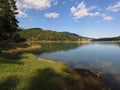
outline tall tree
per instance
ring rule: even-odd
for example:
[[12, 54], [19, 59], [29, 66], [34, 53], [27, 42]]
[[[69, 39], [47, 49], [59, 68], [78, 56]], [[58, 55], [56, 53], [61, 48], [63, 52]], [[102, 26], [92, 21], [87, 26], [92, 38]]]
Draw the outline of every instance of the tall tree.
[[15, 31], [16, 33], [18, 26], [18, 22], [15, 16], [15, 15], [19, 13], [15, 12], [17, 11], [16, 2], [17, 1], [11, 0], [0, 0], [0, 36], [7, 38], [10, 38]]

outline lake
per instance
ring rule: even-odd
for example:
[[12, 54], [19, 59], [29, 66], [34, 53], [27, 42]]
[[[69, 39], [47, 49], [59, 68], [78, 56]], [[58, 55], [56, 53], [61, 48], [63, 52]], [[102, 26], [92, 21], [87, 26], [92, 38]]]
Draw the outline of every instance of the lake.
[[103, 72], [102, 78], [106, 84], [110, 86], [113, 90], [120, 90], [120, 43], [116, 42], [108, 42], [104, 41], [106, 42], [93, 42], [86, 44], [82, 44], [64, 43], [46, 44], [42, 45], [44, 46], [42, 50], [41, 49], [41, 53], [37, 55], [37, 56], [41, 58], [45, 58], [57, 61], [63, 62], [68, 65], [75, 68], [84, 68], [89, 69], [93, 71], [98, 71]]

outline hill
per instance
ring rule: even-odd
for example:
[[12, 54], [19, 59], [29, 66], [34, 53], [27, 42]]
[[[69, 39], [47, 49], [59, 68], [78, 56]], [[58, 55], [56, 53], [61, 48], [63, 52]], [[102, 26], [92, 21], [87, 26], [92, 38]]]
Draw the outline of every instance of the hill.
[[92, 40], [94, 41], [114, 41], [116, 39], [114, 38], [101, 38], [97, 39]]
[[77, 34], [69, 32], [61, 32], [68, 35], [72, 37], [76, 37], [81, 38], [83, 36], [80, 36]]
[[93, 39], [91, 38], [90, 38], [78, 35], [79, 34], [68, 32], [61, 32], [68, 35], [69, 35], [69, 36], [78, 38], [85, 39]]
[[120, 41], [120, 36], [116, 37], [115, 36], [115, 40]]
[[104, 38], [95, 39], [92, 41], [120, 41], [120, 36], [116, 36], [118, 37], [114, 37]]
[[77, 38], [79, 37], [72, 37], [64, 33], [60, 32], [53, 31], [49, 30], [44, 30], [40, 28], [32, 28], [28, 29], [24, 29], [18, 32], [19, 35], [24, 38], [28, 41], [78, 41], [79, 39], [80, 38], [82, 37]]

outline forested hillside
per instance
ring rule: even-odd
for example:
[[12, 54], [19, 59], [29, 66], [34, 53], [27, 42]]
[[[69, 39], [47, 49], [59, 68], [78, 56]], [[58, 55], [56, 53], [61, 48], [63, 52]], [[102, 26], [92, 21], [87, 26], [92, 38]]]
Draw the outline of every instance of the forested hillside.
[[80, 39], [76, 37], [71, 37], [68, 35], [61, 32], [58, 32], [49, 30], [45, 30], [38, 28], [33, 28], [29, 29], [25, 29], [18, 32], [18, 33], [21, 37], [26, 39], [28, 41], [77, 41]]
[[120, 36], [116, 37], [104, 38], [95, 39], [92, 41], [120, 41]]
[[115, 40], [120, 41], [120, 36], [116, 37], [115, 36]]

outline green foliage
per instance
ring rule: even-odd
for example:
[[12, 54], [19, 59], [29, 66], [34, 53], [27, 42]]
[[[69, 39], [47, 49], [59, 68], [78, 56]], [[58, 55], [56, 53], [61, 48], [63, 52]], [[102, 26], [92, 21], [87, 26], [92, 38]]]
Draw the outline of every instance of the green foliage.
[[77, 41], [78, 39], [79, 38], [71, 37], [70, 36], [63, 33], [49, 30], [44, 30], [37, 28], [33, 28], [31, 29], [26, 29], [22, 31], [20, 31], [17, 33], [21, 35], [20, 36], [24, 38], [28, 41]]
[[18, 22], [16, 18], [15, 17], [16, 14], [19, 14], [16, 12], [17, 8], [15, 4], [17, 3], [13, 0], [0, 0], [0, 39], [6, 40], [12, 38], [12, 33], [16, 32], [18, 27]]

